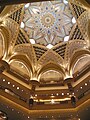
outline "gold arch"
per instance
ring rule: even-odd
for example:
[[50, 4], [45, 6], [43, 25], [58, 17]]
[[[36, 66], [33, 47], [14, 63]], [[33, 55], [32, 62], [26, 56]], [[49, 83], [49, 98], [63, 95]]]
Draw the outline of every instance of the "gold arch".
[[69, 72], [71, 71], [74, 65], [79, 58], [83, 56], [88, 54], [89, 55], [90, 55], [90, 51], [89, 50], [81, 49], [80, 50], [76, 50], [72, 56], [70, 61]]
[[0, 26], [0, 31], [2, 34], [4, 38], [5, 50], [4, 58], [7, 56], [8, 52], [9, 45], [9, 41], [11, 37], [10, 31], [4, 26], [2, 26], [4, 25]]
[[30, 69], [32, 73], [33, 72], [33, 68], [31, 63], [27, 56], [23, 54], [16, 54], [13, 56], [11, 56], [10, 60], [9, 58], [9, 63], [14, 60], [18, 60], [24, 63], [28, 69], [30, 72]]
[[65, 76], [65, 72], [63, 68], [61, 68], [63, 67], [59, 65], [51, 61], [49, 62], [45, 64], [44, 63], [44, 67], [43, 65], [38, 74], [38, 78], [39, 77], [45, 72], [50, 70], [54, 70], [60, 72], [58, 73], [62, 73], [63, 76]]

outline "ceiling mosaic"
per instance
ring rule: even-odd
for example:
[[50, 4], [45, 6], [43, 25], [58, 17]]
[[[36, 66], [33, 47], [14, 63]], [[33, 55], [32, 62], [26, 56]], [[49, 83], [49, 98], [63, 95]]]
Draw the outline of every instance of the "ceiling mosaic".
[[73, 16], [69, 7], [69, 2], [68, 4], [67, 0], [61, 0], [57, 1], [53, 1], [33, 3], [29, 4], [29, 3], [24, 6], [24, 16], [23, 20], [22, 25], [24, 29], [27, 33], [30, 39], [34, 39], [35, 41], [35, 43], [40, 44], [45, 46], [49, 45], [49, 48], [51, 44], [52, 45], [51, 47], [57, 44], [58, 43], [65, 41], [65, 38], [69, 39], [69, 36], [72, 26], [75, 24], [72, 22]]

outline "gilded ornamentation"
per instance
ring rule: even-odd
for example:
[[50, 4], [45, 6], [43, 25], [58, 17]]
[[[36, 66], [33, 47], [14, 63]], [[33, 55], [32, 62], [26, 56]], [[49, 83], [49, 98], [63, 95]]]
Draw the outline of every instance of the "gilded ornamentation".
[[[30, 38], [34, 38], [36, 42], [36, 43], [45, 45], [50, 44], [54, 45], [58, 43], [63, 41], [65, 36], [69, 35], [69, 34], [71, 30], [72, 25], [73, 27], [72, 19], [73, 15], [72, 17], [71, 11], [68, 4], [66, 6], [63, 2], [55, 3], [54, 1], [50, 2], [50, 1], [48, 2], [42, 2], [38, 4], [37, 3], [33, 5], [33, 3], [31, 4], [30, 5], [28, 9], [26, 8], [25, 7], [25, 12], [23, 22], [25, 23], [25, 27], [24, 29], [27, 33], [29, 37]], [[33, 32], [32, 33], [32, 34], [30, 37], [29, 31]], [[44, 39], [43, 40], [43, 44], [42, 42], [40, 38]]]
[[24, 44], [20, 45], [19, 45], [15, 47], [15, 52], [25, 54], [26, 54], [35, 66], [36, 63], [36, 58], [34, 50], [32, 46], [33, 45], [27, 44], [22, 45]]
[[65, 61], [67, 62], [68, 60], [68, 63], [71, 57], [75, 51], [83, 48], [84, 49], [87, 45], [85, 41], [80, 40], [76, 40], [74, 41], [70, 41], [67, 45], [65, 53]]
[[52, 61], [60, 65], [63, 65], [63, 61], [62, 56], [61, 58], [58, 54], [51, 50], [47, 51], [39, 60], [38, 63], [41, 65], [43, 65], [49, 62], [50, 61]]

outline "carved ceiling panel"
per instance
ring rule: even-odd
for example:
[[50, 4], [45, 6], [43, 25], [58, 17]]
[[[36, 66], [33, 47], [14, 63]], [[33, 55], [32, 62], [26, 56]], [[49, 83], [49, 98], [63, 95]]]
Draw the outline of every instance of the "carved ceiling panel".
[[[81, 50], [81, 51], [89, 49], [88, 48], [89, 37], [88, 32], [88, 21], [90, 18], [90, 13], [82, 4], [75, 0], [58, 0], [60, 1], [55, 1], [39, 2], [31, 3], [20, 5], [12, 5], [4, 19], [1, 20], [0, 24], [2, 24], [5, 29], [7, 29], [9, 36], [9, 38], [7, 34], [6, 38], [9, 40], [4, 42], [7, 44], [7, 50], [7, 61], [11, 58], [17, 54], [23, 56], [21, 55], [26, 56], [23, 60], [28, 59], [27, 63], [29, 60], [31, 64], [28, 64], [28, 67], [32, 68], [32, 76], [37, 77], [40, 70], [44, 70], [45, 64], [46, 66], [49, 62], [51, 64], [49, 65], [55, 67], [50, 70], [52, 70], [56, 67], [52, 65], [54, 64], [59, 67], [61, 67], [64, 71], [63, 75], [64, 74], [68, 74], [69, 76], [69, 70], [70, 72], [69, 66], [71, 68], [72, 64], [71, 62], [75, 61], [74, 62], [73, 65], [78, 61], [75, 59], [76, 61], [72, 60], [72, 57], [76, 51]], [[56, 75], [58, 76], [57, 80], [57, 82], [60, 76]], [[48, 80], [50, 76], [46, 78], [48, 82]], [[77, 58], [81, 55], [80, 54], [76, 55], [78, 56]], [[41, 78], [44, 79], [45, 75]], [[3, 49], [5, 49], [4, 46]]]
[[[73, 25], [72, 20], [73, 16], [69, 7], [68, 2], [67, 4], [62, 1], [62, 0], [58, 1], [60, 2], [53, 2], [55, 1], [49, 2], [51, 1], [47, 2], [33, 3], [30, 4], [28, 8], [25, 7], [24, 9], [25, 13], [24, 15], [23, 22], [25, 25], [24, 30], [25, 30], [29, 37], [29, 38], [33, 38], [34, 39], [36, 43], [41, 44], [45, 46], [49, 44], [56, 45], [56, 44], [64, 41], [64, 37], [69, 35], [70, 32]], [[31, 35], [29, 32], [30, 30], [32, 33]]]
[[15, 52], [18, 53], [27, 55], [30, 60], [31, 60], [32, 64], [34, 64], [35, 66], [36, 62], [36, 58], [34, 50], [32, 46], [33, 45], [27, 44], [22, 44], [15, 47]]

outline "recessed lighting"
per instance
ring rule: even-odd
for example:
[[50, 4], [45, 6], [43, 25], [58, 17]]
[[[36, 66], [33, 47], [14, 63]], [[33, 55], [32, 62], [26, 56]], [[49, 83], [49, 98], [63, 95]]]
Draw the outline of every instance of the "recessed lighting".
[[46, 47], [49, 49], [50, 49], [54, 46], [52, 44], [48, 44]]
[[14, 109], [11, 110], [14, 111]]
[[23, 28], [24, 28], [25, 25], [24, 22], [21, 22], [21, 23], [20, 27]]
[[73, 95], [75, 94], [73, 93], [72, 93]]
[[68, 4], [68, 0], [64, 0], [62, 1], [66, 4]]
[[61, 94], [64, 95], [64, 93]]
[[85, 86], [87, 86], [87, 83], [85, 83]]
[[28, 8], [30, 4], [31, 3], [27, 3], [26, 5], [25, 3], [25, 8]]
[[28, 120], [30, 118], [28, 115]]
[[69, 93], [66, 94], [69, 95]]
[[76, 22], [76, 20], [74, 16], [72, 19], [72, 23], [75, 24]]
[[35, 97], [37, 97], [37, 94], [35, 94]]
[[31, 44], [35, 44], [35, 40], [34, 39], [30, 39], [30, 42]]
[[69, 36], [65, 36], [64, 38], [64, 42], [67, 42], [69, 40]]
[[7, 83], [10, 84], [10, 82]]
[[5, 80], [6, 79], [3, 79], [3, 83]]
[[60, 94], [57, 93], [56, 95], [58, 96]]
[[20, 89], [18, 86], [17, 89]]
[[80, 87], [81, 89], [83, 88], [81, 87]]
[[[1, 117], [4, 119], [6, 119], [6, 116]], [[1, 118], [1, 120], [2, 120], [2, 119]]]
[[15, 87], [15, 85], [12, 86]]

